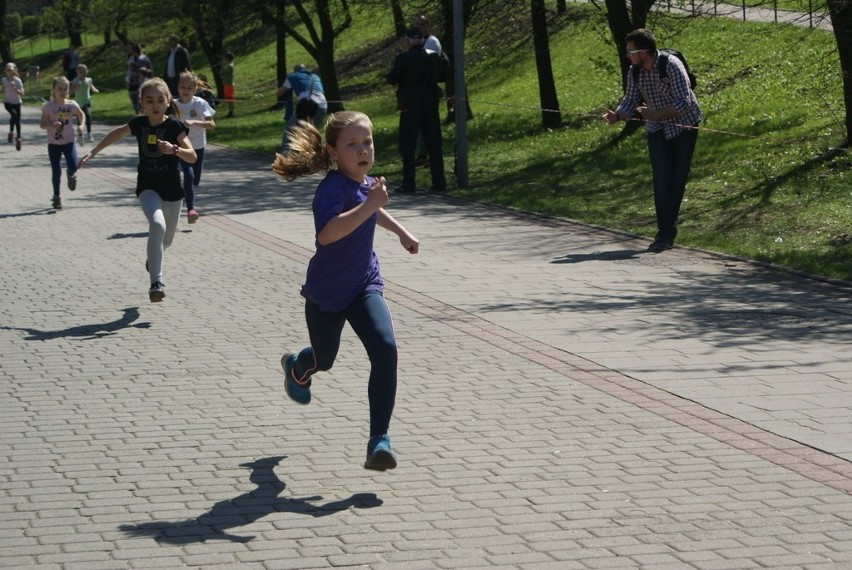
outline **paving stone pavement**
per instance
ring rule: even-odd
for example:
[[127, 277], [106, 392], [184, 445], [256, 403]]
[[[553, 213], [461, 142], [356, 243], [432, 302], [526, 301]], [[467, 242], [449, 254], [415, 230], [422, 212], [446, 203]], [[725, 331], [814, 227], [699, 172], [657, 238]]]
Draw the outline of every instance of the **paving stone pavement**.
[[380, 231], [376, 239], [400, 346], [400, 388], [391, 432], [400, 467], [378, 474], [362, 469], [367, 433], [366, 356], [348, 327], [335, 368], [314, 379], [314, 401], [308, 406], [293, 405], [283, 393], [280, 355], [307, 343], [300, 287], [313, 244], [310, 202], [315, 180], [283, 183], [269, 173], [270, 158], [211, 146], [197, 200], [201, 219], [190, 227], [184, 219], [165, 261], [166, 300], [149, 304], [144, 250], [147, 225], [134, 197], [135, 150], [129, 138], [105, 150], [80, 173], [77, 192], [63, 191], [64, 210], [52, 211], [49, 164], [37, 123], [37, 109], [26, 108], [24, 150], [0, 143], [0, 263], [0, 466], [0, 567], [17, 568], [479, 568], [852, 568], [852, 285], [818, 281], [727, 257], [679, 247], [658, 255], [644, 253], [647, 239], [574, 223], [471, 204], [451, 197], [392, 195], [387, 208], [423, 241], [420, 255], [408, 256], [391, 234]]

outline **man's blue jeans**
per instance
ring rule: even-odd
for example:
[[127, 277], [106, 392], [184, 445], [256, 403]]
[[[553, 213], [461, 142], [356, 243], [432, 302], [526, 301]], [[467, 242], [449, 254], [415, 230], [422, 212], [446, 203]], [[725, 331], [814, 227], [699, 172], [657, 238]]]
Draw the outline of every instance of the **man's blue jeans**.
[[366, 349], [371, 365], [368, 387], [368, 396], [370, 411], [370, 436], [387, 434], [395, 402], [397, 379], [398, 354], [391, 315], [383, 296], [379, 291], [367, 291], [362, 293], [341, 312], [322, 311], [314, 302], [306, 301], [305, 312], [311, 346], [300, 351], [294, 369], [295, 376], [300, 379], [331, 368], [338, 353], [343, 326], [348, 321]]
[[658, 229], [655, 239], [674, 243], [677, 233], [677, 223], [680, 209], [683, 198], [699, 130], [691, 128], [685, 130], [674, 138], [666, 140], [662, 129], [648, 134], [648, 145], [653, 177], [654, 197]]

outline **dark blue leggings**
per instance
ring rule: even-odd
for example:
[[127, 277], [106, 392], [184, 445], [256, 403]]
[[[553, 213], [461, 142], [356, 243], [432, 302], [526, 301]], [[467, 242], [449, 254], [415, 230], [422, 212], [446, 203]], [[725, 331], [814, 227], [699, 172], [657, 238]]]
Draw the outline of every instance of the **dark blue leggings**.
[[204, 147], [195, 149], [197, 158], [196, 162], [192, 164], [180, 160], [179, 163], [183, 173], [183, 187], [185, 196], [186, 210], [194, 209], [194, 187], [198, 186], [200, 182], [204, 158]]
[[350, 305], [340, 312], [324, 312], [314, 302], [306, 301], [305, 312], [311, 345], [299, 353], [294, 369], [295, 376], [301, 380], [309, 377], [318, 371], [329, 370], [335, 361], [339, 348], [344, 323], [348, 321], [366, 349], [371, 365], [368, 387], [368, 396], [370, 411], [370, 436], [387, 434], [394, 406], [397, 387], [397, 371], [398, 355], [391, 315], [382, 294], [376, 291], [368, 291], [360, 294]]
[[21, 138], [21, 104], [4, 103], [5, 109], [10, 113], [9, 128], [9, 132], [13, 132], [15, 128], [17, 131], [17, 138]]
[[92, 120], [91, 115], [91, 106], [92, 105], [88, 104], [80, 107], [83, 112], [85, 119], [86, 132], [90, 134], [92, 133], [91, 124]]
[[77, 170], [77, 155], [75, 142], [71, 142], [63, 145], [48, 144], [48, 151], [52, 172], [53, 193], [55, 197], [60, 195], [61, 170], [61, 159], [64, 154], [65, 157], [67, 170], [69, 176], [74, 175]]

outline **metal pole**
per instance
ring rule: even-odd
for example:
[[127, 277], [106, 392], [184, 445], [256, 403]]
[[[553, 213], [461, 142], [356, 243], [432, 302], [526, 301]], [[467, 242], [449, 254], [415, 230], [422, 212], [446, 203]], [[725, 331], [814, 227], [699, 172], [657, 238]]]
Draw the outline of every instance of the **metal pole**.
[[453, 7], [454, 41], [454, 54], [455, 86], [454, 101], [456, 144], [455, 155], [456, 159], [455, 166], [457, 184], [459, 188], [468, 188], [468, 151], [467, 128], [467, 103], [465, 99], [464, 60], [464, 35], [463, 12], [463, 0], [454, 0]]

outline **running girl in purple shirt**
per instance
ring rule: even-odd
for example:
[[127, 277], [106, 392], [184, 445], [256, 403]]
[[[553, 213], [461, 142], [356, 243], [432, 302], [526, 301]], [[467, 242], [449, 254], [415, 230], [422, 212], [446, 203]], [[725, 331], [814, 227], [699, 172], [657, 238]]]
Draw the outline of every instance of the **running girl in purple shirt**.
[[370, 413], [370, 434], [364, 468], [382, 471], [395, 468], [397, 464], [387, 433], [395, 402], [397, 383], [397, 347], [390, 313], [383, 296], [383, 282], [373, 244], [376, 224], [397, 235], [402, 246], [413, 255], [419, 251], [419, 240], [382, 208], [389, 200], [384, 178], [369, 177], [368, 173], [374, 162], [372, 123], [364, 113], [345, 111], [331, 115], [325, 126], [325, 145], [319, 131], [309, 122], [298, 122], [291, 132], [290, 150], [287, 155], [277, 155], [273, 167], [275, 173], [287, 180], [319, 172], [328, 172], [317, 188], [312, 205], [316, 235], [316, 253], [309, 262], [306, 281], [300, 293], [306, 298], [305, 314], [311, 345], [297, 353], [287, 353], [281, 358], [285, 374], [285, 389], [289, 397], [302, 405], [311, 401], [311, 375], [331, 368], [338, 352], [343, 325], [348, 321], [366, 349], [371, 363], [368, 390]]

